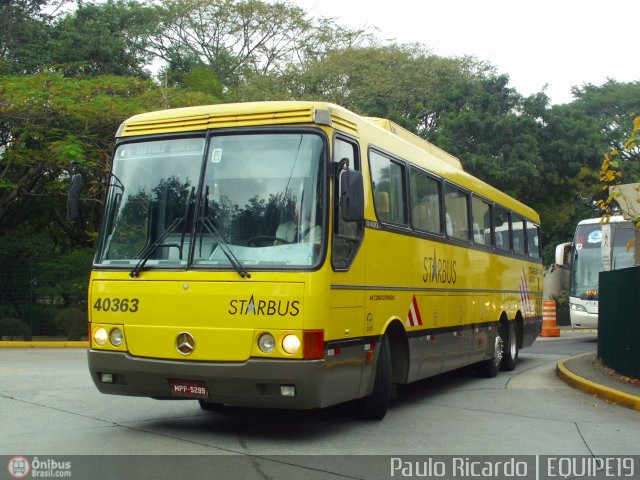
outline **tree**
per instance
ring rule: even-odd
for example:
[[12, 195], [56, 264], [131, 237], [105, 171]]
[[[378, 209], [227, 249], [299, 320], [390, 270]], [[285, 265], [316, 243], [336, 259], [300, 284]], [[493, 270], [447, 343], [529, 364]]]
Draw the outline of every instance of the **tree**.
[[[23, 223], [53, 222], [68, 235], [71, 245], [92, 245], [101, 217], [100, 201], [103, 196], [105, 175], [109, 168], [115, 132], [122, 121], [135, 113], [162, 108], [170, 97], [174, 106], [210, 102], [215, 99], [200, 93], [183, 93], [161, 89], [151, 81], [128, 77], [103, 76], [83, 79], [66, 78], [59, 74], [50, 73], [28, 76], [0, 77], [0, 228], [5, 231], [15, 228]], [[96, 167], [88, 171], [84, 193], [87, 215], [84, 223], [73, 225], [66, 221], [64, 213], [71, 161]], [[106, 172], [101, 176], [96, 171]]]
[[[609, 150], [618, 150], [629, 136], [629, 117], [633, 111], [640, 111], [640, 93], [638, 82], [624, 83], [609, 81], [601, 86], [586, 85], [573, 90], [576, 100], [568, 104], [554, 106], [545, 114], [540, 135], [540, 151], [545, 163], [544, 183], [547, 194], [543, 202], [535, 206], [542, 215], [548, 246], [544, 260], [550, 262], [553, 256], [552, 247], [569, 239], [578, 220], [600, 215], [596, 201], [606, 199], [600, 184], [600, 170], [603, 158]], [[637, 146], [620, 159], [620, 167], [624, 165], [629, 183], [640, 179], [640, 163], [637, 159]]]
[[285, 70], [292, 64], [312, 55], [317, 56], [328, 50], [356, 42], [361, 32], [337, 28], [331, 20], [323, 19], [318, 23], [309, 20], [302, 9], [283, 2], [268, 3], [258, 0], [165, 0], [162, 4], [163, 28], [151, 39], [152, 51], [167, 64], [164, 74], [170, 79], [180, 78], [195, 66], [205, 66], [211, 69], [226, 91], [241, 84], [250, 76], [254, 77]]
[[51, 67], [68, 75], [115, 75], [148, 78], [151, 73], [144, 69], [152, 60], [152, 55], [148, 48], [148, 39], [156, 29], [159, 21], [158, 8], [145, 5], [133, 0], [109, 0], [103, 3], [79, 3], [76, 9], [58, 18], [51, 29], [51, 41], [49, 42]]
[[[0, 74], [36, 73], [42, 64], [47, 63], [48, 50], [42, 47], [49, 41], [49, 25], [52, 15], [44, 12], [44, 8], [50, 4], [49, 0], [6, 0], [0, 3]], [[59, 4], [65, 3], [62, 0]]]
[[508, 87], [508, 76], [487, 72], [485, 76], [461, 83], [459, 89], [451, 91], [445, 96], [442, 117], [439, 130], [431, 137], [435, 143], [461, 159], [465, 169], [479, 178], [530, 205], [539, 204], [544, 198], [545, 190], [543, 182], [545, 168], [544, 161], [540, 154], [540, 111], [544, 112], [549, 99], [544, 95], [535, 95], [526, 99]]
[[494, 67], [471, 57], [445, 58], [434, 55], [420, 45], [371, 46], [329, 52], [317, 61], [293, 66], [289, 71], [279, 77], [279, 90], [273, 90], [290, 98], [322, 99], [338, 103], [365, 115], [388, 118], [457, 156], [471, 173], [528, 203], [539, 201], [543, 191], [542, 184], [543, 159], [539, 155], [539, 119], [544, 113], [548, 104], [548, 97], [541, 95], [525, 99], [508, 86], [508, 76], [497, 74]]
[[[622, 151], [615, 149], [605, 154], [600, 171], [600, 179], [602, 190], [608, 193], [607, 199], [601, 199], [597, 201], [598, 206], [602, 212], [605, 220], [613, 213], [619, 211], [635, 223], [636, 229], [640, 230], [640, 192], [640, 186], [623, 193], [619, 188], [625, 176], [621, 162], [635, 155], [640, 145], [640, 141], [638, 137], [640, 129], [640, 116], [634, 116], [633, 126], [630, 135], [624, 145]], [[637, 175], [630, 183], [640, 180]]]
[[640, 81], [625, 83], [621, 83], [611, 79], [600, 86], [587, 84], [580, 88], [573, 88], [572, 92], [576, 99], [573, 104], [580, 108], [585, 115], [591, 118], [596, 122], [599, 132], [607, 141], [611, 150], [617, 150], [622, 161], [638, 162], [640, 158], [640, 148], [637, 144], [629, 148], [624, 145], [628, 143], [629, 117], [640, 110]]
[[158, 14], [159, 8], [152, 5], [146, 5], [135, 0], [109, 0], [104, 3], [79, 3], [74, 10], [60, 9], [70, 0], [13, 0], [0, 4], [0, 74], [20, 74], [59, 71], [68, 76], [82, 74], [96, 75], [107, 74], [139, 76], [145, 78], [151, 74], [144, 68], [152, 62], [152, 53], [148, 48], [148, 40], [157, 29], [160, 20]]

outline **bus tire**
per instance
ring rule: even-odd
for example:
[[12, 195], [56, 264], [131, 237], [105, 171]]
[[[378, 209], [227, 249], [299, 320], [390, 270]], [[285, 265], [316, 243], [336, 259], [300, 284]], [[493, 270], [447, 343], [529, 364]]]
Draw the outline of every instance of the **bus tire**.
[[374, 419], [381, 420], [386, 414], [390, 400], [391, 388], [391, 354], [388, 336], [385, 334], [382, 339], [377, 361], [375, 375], [373, 390], [369, 395], [357, 401], [355, 406], [357, 416], [364, 419]]
[[198, 399], [198, 402], [201, 409], [210, 412], [217, 412], [221, 411], [224, 407], [224, 404], [220, 403], [213, 402], [206, 400], [202, 399]]
[[515, 369], [519, 353], [517, 339], [517, 333], [515, 327], [515, 321], [508, 322], [506, 337], [504, 340], [504, 348], [501, 369], [504, 371], [511, 371]]
[[503, 359], [503, 354], [504, 346], [502, 338], [499, 332], [495, 335], [494, 344], [494, 348], [492, 357], [479, 363], [478, 368], [479, 373], [484, 377], [489, 378], [495, 378], [499, 372]]

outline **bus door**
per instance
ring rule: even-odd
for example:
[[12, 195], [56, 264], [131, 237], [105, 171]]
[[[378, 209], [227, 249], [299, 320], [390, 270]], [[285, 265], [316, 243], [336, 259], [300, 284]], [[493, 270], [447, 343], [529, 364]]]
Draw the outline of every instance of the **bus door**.
[[[362, 366], [366, 359], [365, 336], [372, 334], [366, 330], [365, 299], [365, 252], [361, 247], [364, 231], [363, 221], [351, 222], [344, 221], [340, 209], [340, 177], [336, 174], [333, 185], [333, 206], [330, 262], [332, 267], [331, 280], [330, 310], [325, 333], [328, 350], [326, 359], [328, 370], [336, 373], [327, 376], [328, 395], [351, 399], [360, 395]], [[337, 137], [334, 144], [334, 163], [346, 158], [348, 162], [348, 168], [360, 170], [360, 161], [357, 144], [349, 139]]]

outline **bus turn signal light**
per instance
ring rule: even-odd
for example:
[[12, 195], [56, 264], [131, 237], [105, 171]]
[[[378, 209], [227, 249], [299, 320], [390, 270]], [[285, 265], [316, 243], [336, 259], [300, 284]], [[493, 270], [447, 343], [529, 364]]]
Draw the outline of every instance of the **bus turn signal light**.
[[324, 330], [305, 330], [303, 333], [303, 359], [320, 359], [324, 358]]

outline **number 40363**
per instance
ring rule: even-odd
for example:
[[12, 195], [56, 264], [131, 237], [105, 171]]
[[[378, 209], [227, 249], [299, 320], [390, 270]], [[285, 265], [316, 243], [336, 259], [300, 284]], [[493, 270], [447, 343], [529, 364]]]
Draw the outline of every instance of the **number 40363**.
[[139, 307], [139, 299], [135, 298], [111, 298], [107, 297], [105, 298], [97, 298], [93, 306], [93, 309], [98, 311], [123, 312], [127, 312], [134, 313], [138, 311]]

